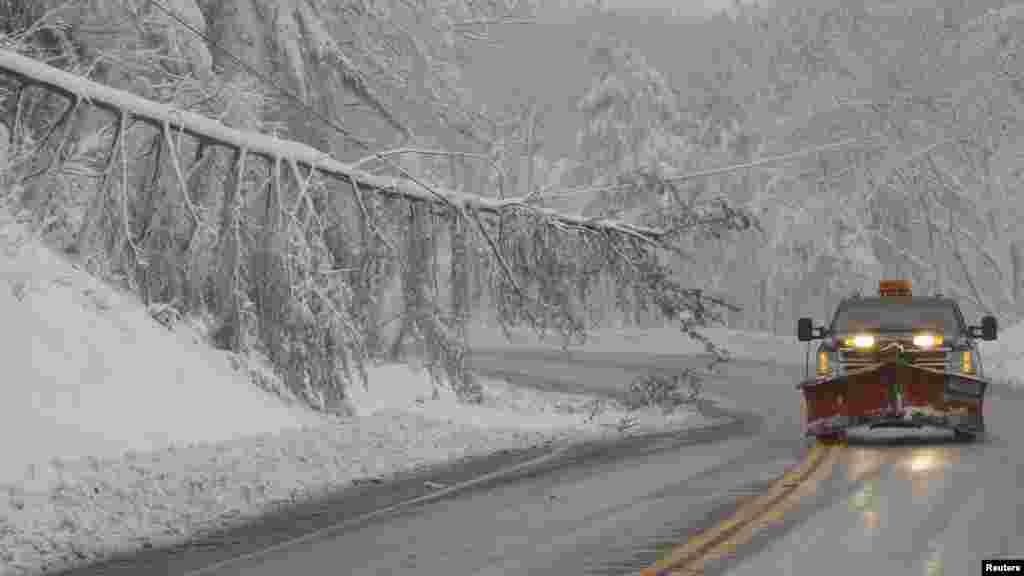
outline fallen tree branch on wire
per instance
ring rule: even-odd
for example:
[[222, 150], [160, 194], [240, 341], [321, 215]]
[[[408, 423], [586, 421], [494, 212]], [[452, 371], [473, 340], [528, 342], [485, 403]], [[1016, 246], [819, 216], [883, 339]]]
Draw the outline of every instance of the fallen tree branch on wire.
[[[467, 367], [466, 324], [477, 309], [495, 310], [501, 326], [526, 325], [541, 333], [554, 328], [567, 340], [584, 340], [588, 329], [585, 319], [603, 305], [679, 323], [681, 331], [704, 342], [716, 362], [728, 356], [696, 330], [722, 319], [719, 312], [736, 306], [679, 284], [663, 261], [687, 235], [746, 229], [757, 224], [750, 214], [718, 201], [711, 209], [682, 206], [651, 215], [655, 228], [612, 219], [575, 216], [536, 206], [527, 198], [500, 199], [457, 192], [433, 185], [394, 164], [401, 177], [372, 175], [302, 143], [235, 129], [203, 115], [146, 99], [7, 50], [0, 50], [0, 122], [10, 118], [13, 162], [5, 175], [23, 206], [44, 220], [63, 213], [75, 235], [62, 247], [79, 255], [94, 274], [123, 278], [154, 310], [176, 309], [167, 318], [209, 313], [215, 320], [210, 336], [219, 347], [236, 352], [255, 349], [269, 356], [287, 388], [324, 410], [333, 410], [354, 377], [366, 382], [365, 361], [376, 355], [400, 356], [409, 338], [433, 375], [445, 378], [463, 398], [480, 398]], [[638, 180], [637, 187], [660, 184]]]

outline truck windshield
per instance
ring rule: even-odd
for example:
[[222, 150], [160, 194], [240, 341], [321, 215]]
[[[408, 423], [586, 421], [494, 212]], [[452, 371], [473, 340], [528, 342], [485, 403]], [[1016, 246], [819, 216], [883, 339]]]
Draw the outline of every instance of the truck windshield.
[[895, 332], [928, 331], [942, 334], [947, 338], [956, 337], [962, 329], [959, 317], [954, 306], [948, 302], [937, 302], [889, 301], [880, 299], [848, 303], [839, 310], [833, 322], [832, 329], [836, 334], [848, 334], [860, 332]]

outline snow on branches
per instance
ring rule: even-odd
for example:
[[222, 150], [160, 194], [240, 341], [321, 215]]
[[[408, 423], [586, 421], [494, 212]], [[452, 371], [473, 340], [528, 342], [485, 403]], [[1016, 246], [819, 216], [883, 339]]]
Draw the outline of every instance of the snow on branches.
[[[609, 280], [668, 319], [689, 318], [683, 327], [689, 334], [715, 316], [705, 311], [729, 304], [677, 285], [657, 256], [695, 226], [741, 228], [751, 222], [723, 203], [717, 212], [666, 217], [664, 230], [611, 219], [567, 215], [541, 207], [531, 198], [498, 199], [446, 190], [404, 170], [392, 178], [370, 174], [301, 143], [231, 128], [213, 119], [106, 86], [10, 51], [0, 51], [0, 86], [9, 89], [2, 108], [15, 118], [14, 146], [36, 149], [14, 168], [26, 198], [40, 198], [39, 188], [76, 184], [83, 208], [75, 227], [80, 231], [68, 245], [89, 261], [106, 263], [98, 271], [120, 275], [150, 303], [171, 303], [183, 313], [210, 311], [218, 318], [212, 339], [229, 350], [258, 347], [272, 359], [291, 390], [311, 400], [343, 398], [346, 382], [362, 374], [367, 357], [383, 351], [401, 355], [407, 336], [420, 344], [428, 365], [469, 398], [475, 394], [466, 364], [465, 324], [472, 312], [469, 285], [476, 279], [504, 322], [583, 337], [592, 286]], [[92, 179], [69, 179], [65, 172], [70, 154], [86, 141], [106, 150], [82, 161], [92, 167]], [[98, 108], [111, 114], [106, 126], [85, 111]], [[33, 206], [45, 213], [47, 199]], [[85, 125], [95, 132], [79, 134]]]

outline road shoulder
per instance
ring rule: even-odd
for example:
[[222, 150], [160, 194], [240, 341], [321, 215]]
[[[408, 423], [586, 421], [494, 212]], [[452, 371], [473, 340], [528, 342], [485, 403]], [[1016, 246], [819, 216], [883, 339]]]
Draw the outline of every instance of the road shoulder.
[[[215, 558], [242, 540], [255, 545], [294, 536], [289, 525], [301, 531], [333, 520], [337, 514], [357, 515], [364, 509], [353, 502], [371, 503], [375, 509], [438, 490], [468, 478], [525, 462], [568, 444], [606, 440], [668, 430], [685, 430], [711, 421], [688, 407], [667, 416], [653, 409], [629, 412], [610, 404], [594, 417], [586, 412], [590, 402], [599, 398], [494, 385], [501, 392], [480, 406], [460, 406], [420, 399], [405, 407], [383, 407], [374, 412], [274, 434], [257, 435], [221, 442], [126, 455], [122, 458], [56, 461], [27, 481], [0, 485], [0, 575], [9, 576], [72, 569], [110, 560], [115, 556], [142, 553], [159, 565], [187, 553], [191, 559]], [[101, 573], [116, 571], [116, 561]], [[253, 522], [263, 524], [247, 533]]]
[[535, 438], [533, 444], [485, 450], [450, 460], [399, 469], [389, 476], [359, 481], [329, 493], [281, 507], [263, 515], [238, 522], [229, 523], [198, 532], [189, 540], [137, 547], [101, 561], [60, 572], [67, 576], [151, 573], [185, 573], [296, 540], [356, 528], [365, 523], [441, 499], [460, 496], [474, 490], [484, 490], [522, 475], [536, 473], [542, 469], [566, 465], [562, 456], [571, 452], [636, 445], [670, 435], [685, 436], [695, 433], [708, 442], [718, 438], [706, 435], [714, 429], [728, 426], [733, 420], [722, 412], [717, 419], [702, 419], [702, 426], [693, 422], [659, 430], [649, 427], [643, 431], [584, 435], [575, 432]]

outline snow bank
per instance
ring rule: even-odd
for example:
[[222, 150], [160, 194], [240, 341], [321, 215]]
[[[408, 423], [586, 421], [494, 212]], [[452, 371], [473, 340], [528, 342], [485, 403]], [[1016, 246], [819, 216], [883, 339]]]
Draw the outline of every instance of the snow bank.
[[126, 455], [120, 458], [54, 461], [45, 469], [45, 481], [0, 482], [0, 576], [20, 576], [95, 562], [115, 553], [176, 544], [197, 535], [240, 524], [244, 521], [322, 496], [368, 478], [385, 480], [398, 472], [500, 451], [534, 447], [553, 440], [578, 441], [710, 424], [705, 418], [686, 408], [667, 415], [655, 410], [629, 412], [611, 401], [603, 402], [588, 396], [530, 390], [484, 379], [484, 400], [481, 406], [460, 405], [443, 392], [435, 396], [426, 373], [403, 366], [379, 366], [370, 369], [371, 385], [352, 399], [358, 416], [267, 434]]
[[7, 210], [0, 209], [0, 348], [3, 352], [3, 383], [0, 407], [0, 432], [5, 439], [18, 438], [25, 441], [5, 442], [0, 465], [0, 482], [20, 476], [27, 466], [44, 464], [53, 458], [114, 457], [129, 451], [148, 451], [201, 442], [217, 442], [316, 423], [317, 417], [311, 411], [284, 405], [280, 400], [252, 385], [247, 376], [233, 368], [227, 354], [205, 346], [195, 331], [181, 324], [172, 331], [153, 320], [139, 299], [109, 287], [36, 242]]

